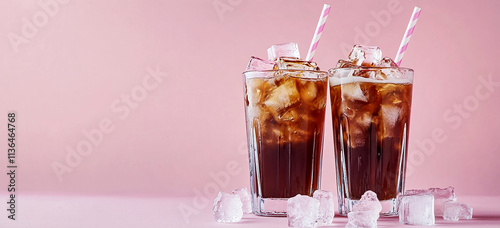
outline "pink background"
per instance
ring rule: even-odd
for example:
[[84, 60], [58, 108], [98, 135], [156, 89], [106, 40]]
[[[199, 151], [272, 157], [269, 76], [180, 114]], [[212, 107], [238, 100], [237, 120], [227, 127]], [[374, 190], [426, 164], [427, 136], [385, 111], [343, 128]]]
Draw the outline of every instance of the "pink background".
[[[18, 175], [19, 192], [25, 194], [155, 196], [206, 198], [213, 198], [218, 190], [229, 191], [236, 187], [249, 186], [242, 84], [242, 74], [250, 55], [265, 57], [267, 48], [274, 43], [297, 42], [305, 58], [323, 3], [332, 4], [332, 9], [315, 58], [321, 68], [326, 70], [334, 66], [338, 59], [347, 57], [344, 49], [358, 42], [380, 46], [385, 56], [394, 57], [414, 6], [419, 6], [423, 10], [402, 64], [415, 70], [414, 94], [408, 161], [414, 171], [407, 176], [406, 188], [419, 188], [455, 186], [457, 195], [499, 195], [500, 146], [496, 129], [500, 128], [500, 76], [496, 73], [499, 32], [498, 26], [500, 5], [497, 1], [271, 1], [78, 1], [74, 0], [52, 6], [53, 17], [46, 16], [39, 1], [0, 1], [0, 10], [0, 120], [4, 133], [8, 111], [17, 111]], [[336, 191], [330, 113], [326, 118], [322, 189]], [[76, 150], [79, 144], [84, 153], [90, 146], [92, 151], [59, 180], [52, 166], [56, 163], [67, 165], [68, 147]], [[23, 18], [33, 21], [33, 15], [38, 25], [36, 34], [32, 31], [16, 52], [8, 37], [10, 32], [22, 36]], [[109, 121], [112, 131], [103, 134], [102, 141], [93, 146], [82, 132], [97, 129], [102, 120]], [[147, 67], [168, 73], [159, 82], [148, 75]], [[124, 96], [132, 96], [134, 108], [121, 101]], [[6, 151], [6, 132], [1, 137], [1, 150]], [[6, 153], [2, 152], [0, 161], [3, 167], [7, 166]], [[8, 184], [7, 175], [0, 175], [0, 186]], [[156, 86], [146, 91], [143, 85], [143, 80]], [[375, 15], [390, 14], [382, 22]], [[216, 11], [214, 3], [226, 8]], [[442, 136], [435, 138], [433, 131], [441, 132]], [[480, 83], [489, 79], [495, 83]], [[2, 187], [0, 193], [6, 193], [6, 188]], [[389, 2], [397, 6], [388, 7]], [[456, 110], [464, 109], [460, 115]]]

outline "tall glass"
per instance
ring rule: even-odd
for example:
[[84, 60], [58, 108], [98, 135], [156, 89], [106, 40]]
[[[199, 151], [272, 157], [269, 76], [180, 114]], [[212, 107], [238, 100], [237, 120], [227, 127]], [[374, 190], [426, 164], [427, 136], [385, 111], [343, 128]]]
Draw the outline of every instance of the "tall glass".
[[249, 71], [244, 73], [245, 102], [250, 174], [251, 190], [254, 214], [265, 216], [286, 216], [286, 209], [287, 199], [298, 194], [312, 196], [313, 192], [320, 188], [320, 178], [323, 142], [323, 137], [328, 73], [320, 71], [294, 70], [273, 70], [271, 71]]
[[353, 205], [357, 203], [365, 191], [371, 190], [376, 193], [383, 206], [381, 214], [387, 216], [397, 215], [397, 198], [399, 193], [403, 193], [404, 189], [407, 151], [411, 106], [413, 75], [413, 70], [403, 68], [363, 67], [361, 68], [338, 68], [330, 70], [330, 88], [337, 182], [339, 201], [339, 213], [346, 216], [351, 210]]

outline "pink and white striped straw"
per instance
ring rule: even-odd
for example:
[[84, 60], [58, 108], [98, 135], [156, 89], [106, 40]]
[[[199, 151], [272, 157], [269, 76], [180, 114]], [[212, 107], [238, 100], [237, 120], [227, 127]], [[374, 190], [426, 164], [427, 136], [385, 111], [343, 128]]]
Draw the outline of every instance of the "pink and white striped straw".
[[322, 33], [324, 29], [328, 15], [330, 11], [331, 6], [327, 4], [324, 4], [322, 11], [322, 13], [318, 22], [315, 33], [308, 52], [306, 59], [306, 61], [312, 61]]
[[404, 36], [402, 40], [395, 59], [396, 64], [399, 66], [401, 65], [402, 59], [407, 48], [412, 34], [413, 34], [414, 30], [420, 14], [421, 13], [421, 9], [417, 7], [415, 7], [408, 25]]

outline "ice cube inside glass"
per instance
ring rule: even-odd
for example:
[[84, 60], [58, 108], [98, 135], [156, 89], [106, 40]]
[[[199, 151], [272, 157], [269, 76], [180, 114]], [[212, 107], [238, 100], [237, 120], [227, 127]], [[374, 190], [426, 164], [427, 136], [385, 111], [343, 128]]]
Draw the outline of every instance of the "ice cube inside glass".
[[[390, 216], [397, 216], [397, 196], [404, 191], [405, 174], [412, 94], [413, 70], [404, 68], [372, 67], [350, 67], [345, 62], [340, 65], [349, 67], [330, 69], [330, 93], [331, 99], [333, 132], [340, 214], [346, 215], [360, 199], [364, 192], [371, 190], [375, 192], [383, 207], [381, 215]], [[398, 77], [378, 77], [377, 75], [384, 69], [397, 69]]]
[[286, 209], [287, 199], [298, 194], [312, 196], [314, 191], [320, 188], [320, 177], [323, 141], [323, 134], [327, 89], [327, 72], [303, 70], [274, 70], [272, 71], [249, 71], [244, 73], [245, 106], [246, 114], [247, 134], [249, 149], [251, 191], [254, 214], [266, 216], [286, 216]]

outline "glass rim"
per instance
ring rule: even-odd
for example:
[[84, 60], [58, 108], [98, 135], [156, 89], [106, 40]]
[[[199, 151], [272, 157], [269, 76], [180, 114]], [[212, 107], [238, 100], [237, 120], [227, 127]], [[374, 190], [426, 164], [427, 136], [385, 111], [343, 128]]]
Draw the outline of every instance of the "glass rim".
[[334, 68], [329, 69], [329, 71], [334, 70], [364, 70], [368, 71], [373, 70], [392, 69], [397, 69], [407, 71], [414, 72], [414, 70], [410, 68], [402, 67], [369, 67], [357, 66], [359, 67], [354, 67]]
[[252, 73], [267, 73], [280, 71], [297, 72], [302, 72], [319, 73], [324, 73], [328, 74], [328, 71], [316, 70], [308, 70], [290, 69], [279, 69], [275, 70], [255, 70], [245, 71], [241, 74]]

